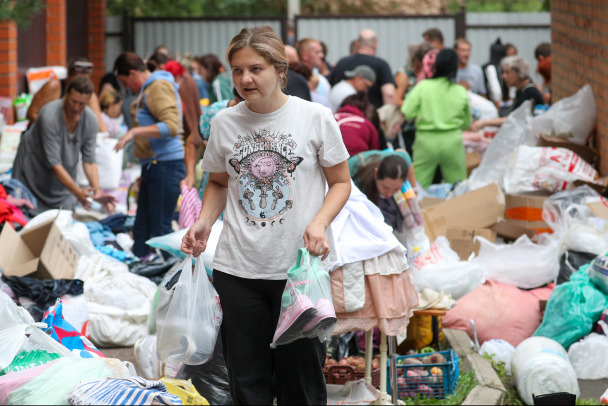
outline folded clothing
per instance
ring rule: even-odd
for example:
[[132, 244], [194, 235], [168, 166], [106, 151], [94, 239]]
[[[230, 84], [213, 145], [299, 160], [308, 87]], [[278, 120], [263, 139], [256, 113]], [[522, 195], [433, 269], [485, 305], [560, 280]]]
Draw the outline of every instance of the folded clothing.
[[125, 379], [105, 378], [81, 384], [68, 393], [66, 397], [71, 405], [145, 405], [156, 404], [181, 405], [183, 401], [177, 396], [169, 393], [166, 388], [164, 383], [160, 381], [149, 381], [140, 377], [133, 377]]

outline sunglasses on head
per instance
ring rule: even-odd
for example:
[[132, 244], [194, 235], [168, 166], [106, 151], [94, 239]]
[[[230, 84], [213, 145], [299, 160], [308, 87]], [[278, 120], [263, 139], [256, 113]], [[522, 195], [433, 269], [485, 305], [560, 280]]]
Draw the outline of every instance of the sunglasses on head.
[[76, 62], [73, 64], [73, 68], [75, 72], [84, 73], [91, 72], [93, 68], [93, 63], [87, 62]]

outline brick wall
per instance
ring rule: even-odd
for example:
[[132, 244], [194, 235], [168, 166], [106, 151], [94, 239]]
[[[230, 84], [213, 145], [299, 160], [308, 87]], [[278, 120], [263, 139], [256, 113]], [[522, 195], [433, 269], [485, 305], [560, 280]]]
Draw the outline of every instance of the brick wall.
[[105, 72], [104, 66], [105, 64], [105, 27], [106, 5], [106, 0], [90, 0], [88, 4], [88, 57], [94, 65], [94, 71], [91, 79], [96, 86], [96, 88]]
[[552, 80], [553, 102], [572, 95], [584, 85], [589, 83], [592, 87], [597, 107], [596, 143], [600, 154], [600, 173], [604, 175], [608, 174], [608, 46], [608, 9], [604, 4], [604, 0], [552, 0], [551, 5], [552, 56]]
[[47, 0], [45, 8], [46, 16], [46, 46], [47, 56], [46, 61], [47, 65], [58, 65], [65, 66], [67, 63], [67, 53], [66, 49], [67, 45], [66, 36], [66, 0]]
[[17, 27], [15, 21], [0, 21], [0, 96], [15, 98], [17, 95], [17, 53]]

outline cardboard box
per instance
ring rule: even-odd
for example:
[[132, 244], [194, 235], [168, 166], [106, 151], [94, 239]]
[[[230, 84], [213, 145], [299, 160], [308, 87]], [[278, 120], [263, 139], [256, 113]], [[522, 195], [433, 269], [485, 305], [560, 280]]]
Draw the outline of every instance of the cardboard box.
[[608, 219], [608, 200], [602, 197], [600, 197], [598, 201], [588, 202], [587, 205], [593, 213], [597, 216], [601, 218]]
[[587, 185], [596, 191], [603, 196], [608, 196], [608, 177], [601, 177], [595, 180], [596, 183], [594, 183], [581, 180], [576, 180], [571, 184], [570, 188], [575, 188], [580, 186]]
[[465, 160], [466, 158], [467, 177], [468, 175], [469, 177], [473, 169], [477, 168], [480, 164], [482, 160], [482, 159], [481, 155], [476, 151], [472, 151], [474, 152], [466, 153]]
[[496, 233], [490, 229], [478, 229], [456, 228], [448, 228], [446, 235], [446, 238], [449, 240], [451, 249], [458, 253], [461, 260], [466, 261], [472, 253], [478, 254], [480, 247], [479, 242], [474, 241], [474, 237], [480, 236], [492, 242], [496, 242]]
[[514, 224], [507, 221], [501, 221], [492, 226], [491, 229], [493, 231], [499, 236], [504, 239], [508, 241], [513, 241], [517, 240], [520, 236], [525, 234], [531, 239], [536, 235], [536, 231], [531, 229]]
[[533, 230], [537, 233], [548, 232], [552, 232], [551, 228], [542, 218], [543, 203], [547, 197], [547, 194], [532, 195], [520, 194], [514, 195], [506, 194], [505, 219], [507, 223]]
[[597, 166], [599, 159], [599, 154], [594, 150], [587, 146], [574, 143], [561, 138], [555, 137], [545, 134], [541, 134], [538, 141], [537, 146], [542, 147], [553, 147], [564, 148], [568, 149], [572, 151], [578, 155], [584, 160], [593, 166]]
[[41, 279], [47, 279], [51, 278], [58, 279], [72, 279], [77, 268], [79, 257], [72, 245], [67, 241], [55, 223], [55, 219], [51, 219], [19, 234], [10, 226], [5, 225], [0, 236], [0, 267], [7, 276], [28, 276]]
[[419, 204], [420, 209], [424, 209], [431, 206], [445, 201], [445, 199], [433, 197], [426, 197], [420, 201]]
[[430, 240], [433, 241], [439, 236], [445, 236], [448, 228], [453, 227], [461, 227], [475, 229], [488, 228], [504, 218], [505, 202], [505, 197], [499, 185], [495, 183], [465, 194], [425, 208], [422, 211], [425, 221], [425, 231]]

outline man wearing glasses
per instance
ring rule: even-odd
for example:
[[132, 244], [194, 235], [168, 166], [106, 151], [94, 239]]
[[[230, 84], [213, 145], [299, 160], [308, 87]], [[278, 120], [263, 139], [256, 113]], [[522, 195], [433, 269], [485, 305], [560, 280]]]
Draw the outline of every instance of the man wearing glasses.
[[[38, 116], [42, 107], [51, 101], [59, 99], [65, 96], [65, 90], [70, 81], [79, 76], [84, 76], [90, 79], [93, 67], [93, 64], [87, 58], [73, 58], [68, 65], [68, 74], [64, 85], [60, 80], [56, 78], [49, 80], [34, 96], [27, 113], [27, 118], [32, 124]], [[90, 97], [88, 106], [91, 108], [97, 119], [99, 132], [107, 132], [107, 128], [101, 116], [101, 109], [97, 95], [93, 92]]]

